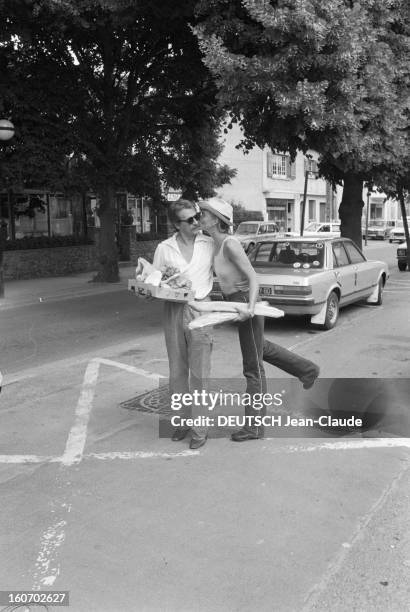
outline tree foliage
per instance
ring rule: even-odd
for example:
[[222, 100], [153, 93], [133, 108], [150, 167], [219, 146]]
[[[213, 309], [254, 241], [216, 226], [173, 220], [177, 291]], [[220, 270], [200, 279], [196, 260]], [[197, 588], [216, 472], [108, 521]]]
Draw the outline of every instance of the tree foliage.
[[160, 199], [162, 183], [168, 184], [194, 195], [208, 195], [219, 182], [229, 179], [230, 170], [218, 166], [216, 160], [220, 151], [217, 143], [219, 110], [216, 105], [216, 88], [205, 65], [190, 26], [194, 21], [194, 2], [144, 0], [2, 0], [0, 14], [6, 23], [0, 53], [11, 87], [4, 101], [4, 110], [12, 114], [19, 136], [10, 151], [21, 160], [22, 147], [42, 147], [33, 156], [33, 178], [42, 164], [49, 168], [54, 183], [70, 155], [71, 182], [85, 184], [99, 195], [100, 203], [102, 257], [99, 280], [116, 280], [118, 276], [115, 230], [114, 194], [117, 189], [127, 189], [135, 193]]
[[232, 121], [240, 123], [245, 133], [244, 147], [269, 145], [275, 151], [289, 151], [293, 157], [298, 150], [306, 152], [310, 147], [321, 154], [319, 169], [322, 175], [333, 183], [344, 183], [344, 192], [340, 212], [343, 235], [349, 236], [361, 244], [360, 220], [363, 181], [378, 185], [387, 175], [395, 182], [401, 171], [403, 159], [408, 149], [410, 51], [409, 40], [409, 6], [405, 0], [260, 0], [202, 0], [197, 7], [201, 22], [196, 30], [207, 65], [217, 80], [221, 105], [231, 113]]

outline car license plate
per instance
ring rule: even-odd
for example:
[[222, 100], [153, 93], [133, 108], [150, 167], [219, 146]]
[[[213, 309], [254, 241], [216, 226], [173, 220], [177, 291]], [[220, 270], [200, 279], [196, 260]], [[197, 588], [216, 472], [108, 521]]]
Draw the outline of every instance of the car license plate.
[[273, 291], [272, 287], [267, 287], [261, 286], [259, 289], [259, 294], [265, 296], [270, 295], [268, 296], [273, 295]]

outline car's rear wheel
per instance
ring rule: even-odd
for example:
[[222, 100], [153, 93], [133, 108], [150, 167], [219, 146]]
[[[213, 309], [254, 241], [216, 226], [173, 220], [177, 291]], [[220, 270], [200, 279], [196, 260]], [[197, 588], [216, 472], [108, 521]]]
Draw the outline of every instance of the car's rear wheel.
[[378, 305], [382, 305], [383, 299], [384, 282], [383, 278], [380, 278], [378, 284], [378, 286], [377, 301], [373, 304]]
[[332, 291], [329, 296], [327, 300], [326, 313], [325, 321], [322, 326], [323, 329], [328, 330], [334, 328], [337, 322], [339, 314], [339, 300], [338, 296], [336, 292]]
[[399, 260], [398, 265], [399, 272], [400, 271], [406, 271], [407, 265], [407, 263], [405, 262], [400, 262]]

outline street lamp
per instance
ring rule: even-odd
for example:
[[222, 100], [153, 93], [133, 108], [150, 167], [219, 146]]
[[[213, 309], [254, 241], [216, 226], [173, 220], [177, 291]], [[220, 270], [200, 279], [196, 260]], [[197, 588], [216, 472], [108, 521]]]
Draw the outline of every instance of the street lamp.
[[10, 140], [14, 135], [15, 129], [14, 131], [14, 126], [12, 122], [8, 120], [0, 120], [0, 140], [5, 141]]
[[[4, 283], [3, 260], [3, 253], [7, 236], [5, 235], [4, 228], [0, 225], [0, 298], [4, 298]], [[14, 135], [14, 126], [12, 122], [8, 120], [4, 119], [0, 121], [0, 141], [7, 141], [11, 139]]]

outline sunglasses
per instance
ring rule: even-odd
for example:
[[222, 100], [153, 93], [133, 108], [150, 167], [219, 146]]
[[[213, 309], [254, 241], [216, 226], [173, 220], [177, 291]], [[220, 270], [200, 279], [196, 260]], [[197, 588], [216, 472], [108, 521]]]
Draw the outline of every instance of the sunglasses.
[[203, 213], [199, 212], [194, 215], [185, 219], [179, 219], [179, 222], [185, 222], [191, 225], [194, 223], [194, 220], [198, 222], [199, 222], [200, 219], [202, 214]]

